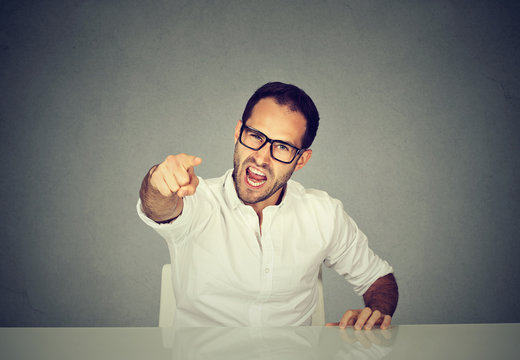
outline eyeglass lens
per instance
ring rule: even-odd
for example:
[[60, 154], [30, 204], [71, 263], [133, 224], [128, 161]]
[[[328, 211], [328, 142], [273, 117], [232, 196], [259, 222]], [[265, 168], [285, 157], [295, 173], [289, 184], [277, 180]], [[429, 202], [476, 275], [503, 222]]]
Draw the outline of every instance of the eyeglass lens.
[[[294, 158], [296, 154], [297, 149], [289, 145], [277, 140], [273, 140], [271, 143], [271, 155], [277, 160], [284, 162], [291, 162]], [[242, 144], [254, 150], [258, 150], [266, 143], [267, 139], [265, 135], [260, 132], [250, 128], [244, 127], [241, 135], [241, 139]]]

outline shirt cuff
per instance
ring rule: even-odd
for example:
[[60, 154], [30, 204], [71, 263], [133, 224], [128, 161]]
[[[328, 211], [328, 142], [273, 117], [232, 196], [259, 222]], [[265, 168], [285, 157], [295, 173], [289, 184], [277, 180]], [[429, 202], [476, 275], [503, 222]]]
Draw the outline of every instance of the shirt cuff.
[[158, 223], [148, 217], [142, 209], [142, 203], [139, 197], [136, 207], [138, 215], [144, 223], [153, 229], [168, 242], [171, 242], [175, 244], [181, 243], [190, 226], [190, 222], [189, 220], [192, 206], [189, 204], [192, 199], [188, 197], [184, 199], [183, 211], [176, 219], [169, 223]]

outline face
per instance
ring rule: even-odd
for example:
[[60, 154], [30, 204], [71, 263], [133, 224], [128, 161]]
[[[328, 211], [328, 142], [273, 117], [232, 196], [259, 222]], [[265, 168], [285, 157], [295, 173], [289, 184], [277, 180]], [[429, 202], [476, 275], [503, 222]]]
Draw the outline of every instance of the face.
[[[284, 186], [290, 178], [293, 172], [303, 167], [311, 157], [312, 151], [308, 150], [298, 156], [289, 164], [282, 163], [272, 158], [270, 154], [270, 143], [265, 144], [261, 149], [256, 151], [245, 147], [238, 140], [242, 123], [238, 121], [235, 131], [235, 144], [233, 177], [238, 196], [244, 203], [262, 209], [266, 206], [277, 204]], [[284, 141], [298, 148], [302, 148], [302, 141], [306, 128], [306, 121], [304, 116], [298, 112], [291, 111], [288, 106], [280, 105], [272, 98], [260, 99], [253, 109], [251, 116], [247, 121], [247, 125], [260, 131], [271, 139]]]

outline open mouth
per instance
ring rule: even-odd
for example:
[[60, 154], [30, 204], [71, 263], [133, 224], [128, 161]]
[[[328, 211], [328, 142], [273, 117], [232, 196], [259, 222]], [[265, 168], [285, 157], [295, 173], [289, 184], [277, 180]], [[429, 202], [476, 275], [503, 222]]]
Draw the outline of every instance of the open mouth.
[[253, 188], [258, 188], [265, 184], [267, 180], [267, 176], [264, 173], [257, 169], [252, 167], [248, 167], [247, 169], [246, 167], [246, 184]]

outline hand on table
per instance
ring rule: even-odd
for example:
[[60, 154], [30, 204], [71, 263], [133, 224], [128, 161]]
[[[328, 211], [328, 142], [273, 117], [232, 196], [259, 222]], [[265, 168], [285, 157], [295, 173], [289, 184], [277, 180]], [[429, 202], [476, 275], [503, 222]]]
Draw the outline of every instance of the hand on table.
[[348, 326], [354, 326], [354, 329], [359, 330], [363, 328], [366, 330], [371, 330], [375, 325], [379, 325], [382, 330], [390, 328], [392, 317], [389, 315], [383, 314], [378, 310], [373, 311], [370, 307], [366, 307], [363, 309], [358, 309], [350, 310], [346, 311], [339, 322], [331, 323], [327, 323], [326, 326], [339, 326], [340, 328], [344, 328]]

